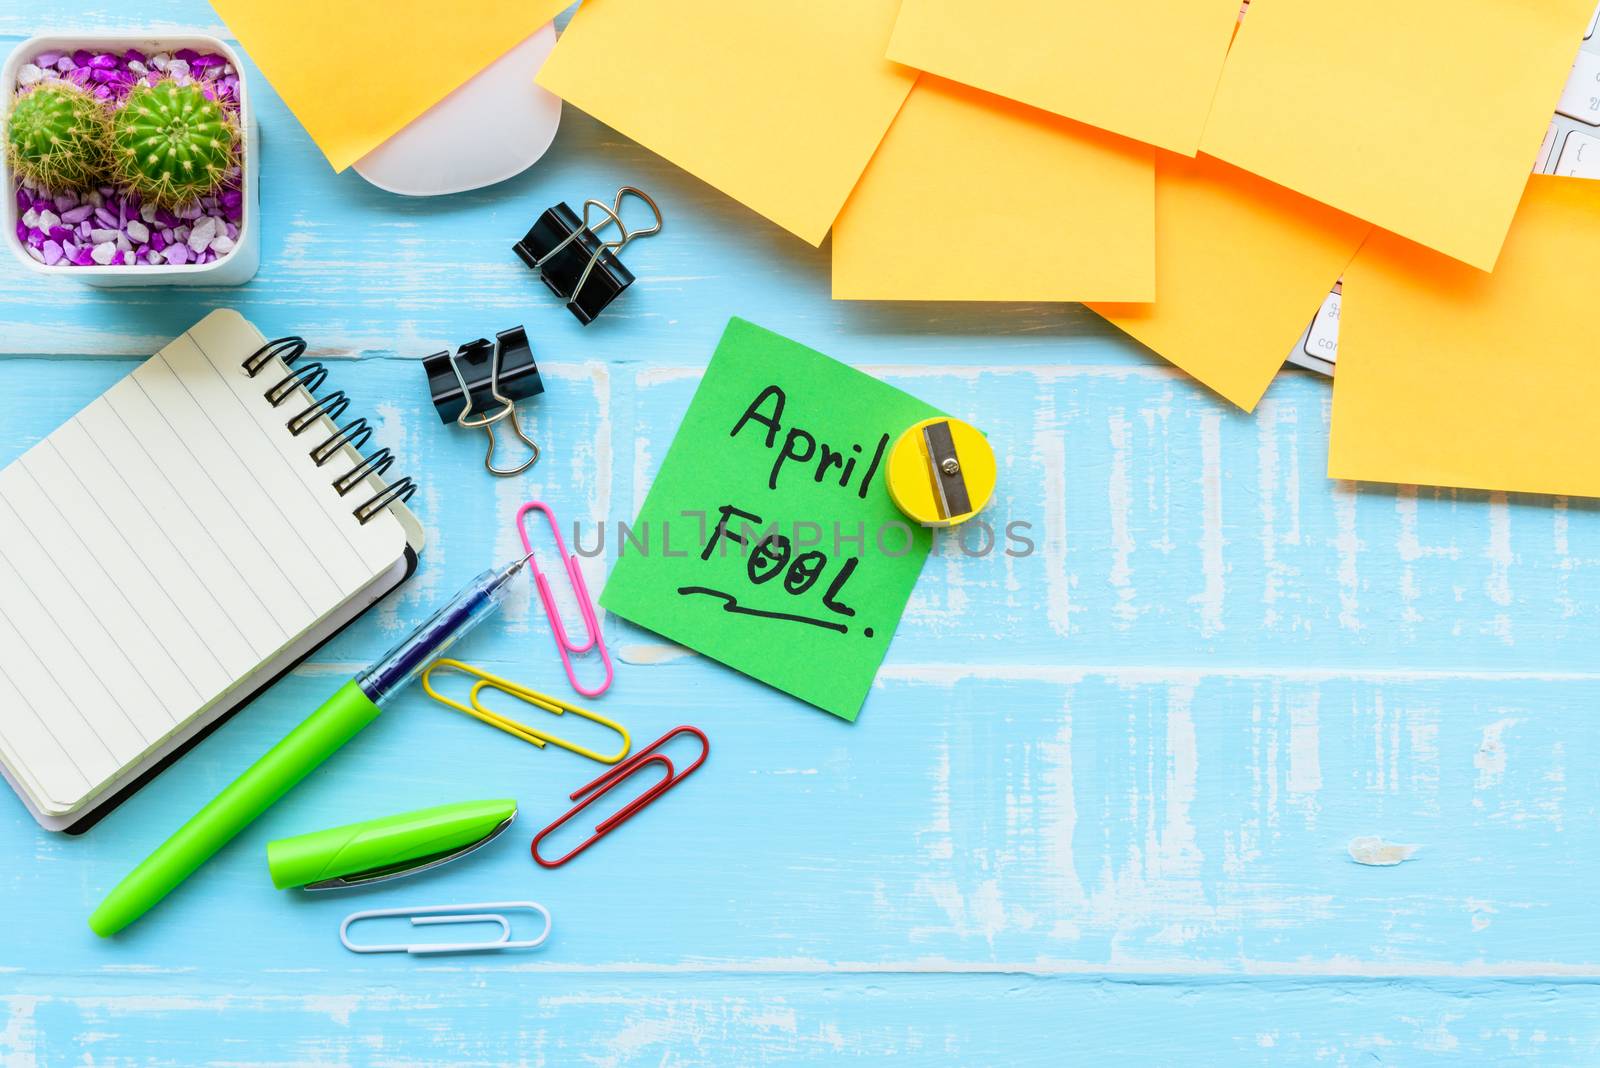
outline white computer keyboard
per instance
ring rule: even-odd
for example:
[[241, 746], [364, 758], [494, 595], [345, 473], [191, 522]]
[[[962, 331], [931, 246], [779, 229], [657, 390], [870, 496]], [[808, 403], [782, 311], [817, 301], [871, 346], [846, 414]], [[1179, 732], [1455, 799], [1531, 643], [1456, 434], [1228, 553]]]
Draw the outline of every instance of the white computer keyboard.
[[[1533, 173], [1600, 180], [1600, 41], [1595, 34], [1600, 27], [1600, 6], [1597, 6], [1588, 26], [1582, 45], [1532, 168]], [[1342, 284], [1336, 282], [1287, 358], [1289, 363], [1332, 376], [1336, 364]]]

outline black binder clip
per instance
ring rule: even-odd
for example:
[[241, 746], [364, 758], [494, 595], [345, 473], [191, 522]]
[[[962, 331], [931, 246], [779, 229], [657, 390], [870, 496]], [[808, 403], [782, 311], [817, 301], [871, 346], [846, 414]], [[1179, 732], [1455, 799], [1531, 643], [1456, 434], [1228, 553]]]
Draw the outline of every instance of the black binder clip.
[[[489, 438], [484, 467], [496, 476], [516, 476], [539, 460], [540, 448], [521, 428], [514, 402], [541, 394], [544, 390], [524, 328], [519, 326], [498, 333], [494, 342], [481, 338], [465, 344], [456, 352], [442, 351], [423, 359], [432, 399], [442, 421], [470, 429], [483, 428]], [[493, 462], [497, 444], [493, 425], [508, 418], [513, 432], [531, 449], [531, 457], [515, 468], [498, 468]]]
[[[662, 214], [650, 195], [632, 186], [621, 187], [611, 206], [593, 198], [584, 202], [582, 220], [564, 201], [545, 211], [513, 249], [528, 267], [539, 272], [543, 280], [582, 324], [588, 325], [635, 279], [616, 255], [632, 240], [657, 234], [662, 228]], [[630, 194], [646, 202], [655, 217], [654, 225], [648, 229], [630, 231], [620, 217], [623, 201]], [[615, 224], [619, 235], [613, 240], [603, 242], [597, 234]], [[606, 217], [597, 227], [591, 224], [591, 211]]]

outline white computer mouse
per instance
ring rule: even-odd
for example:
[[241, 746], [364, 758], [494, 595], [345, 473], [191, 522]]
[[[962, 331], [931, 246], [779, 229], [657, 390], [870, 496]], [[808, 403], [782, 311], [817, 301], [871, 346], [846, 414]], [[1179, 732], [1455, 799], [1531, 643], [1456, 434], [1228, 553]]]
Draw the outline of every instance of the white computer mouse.
[[511, 178], [536, 162], [551, 145], [559, 125], [562, 101], [533, 80], [557, 41], [553, 21], [530, 36], [354, 164], [355, 171], [371, 184], [394, 193], [411, 196], [435, 196], [480, 188]]

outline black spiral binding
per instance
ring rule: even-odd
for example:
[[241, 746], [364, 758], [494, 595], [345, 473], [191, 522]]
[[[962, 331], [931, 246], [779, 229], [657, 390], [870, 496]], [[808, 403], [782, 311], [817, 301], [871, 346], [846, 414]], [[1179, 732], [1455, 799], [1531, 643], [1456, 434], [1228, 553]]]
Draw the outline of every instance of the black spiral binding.
[[[327, 379], [328, 371], [319, 361], [294, 366], [307, 348], [304, 338], [292, 336], [270, 340], [244, 361], [242, 368], [253, 379], [277, 357], [291, 371], [262, 394], [277, 409], [301, 388], [314, 395], [314, 402], [290, 418], [284, 425], [297, 437], [325, 417], [337, 422], [349, 408], [350, 400], [341, 389], [316, 398], [315, 392]], [[342, 426], [308, 453], [319, 468], [329, 463], [346, 445], [361, 450], [370, 440], [374, 431], [366, 418], [359, 417]], [[366, 456], [354, 468], [330, 482], [340, 498], [348, 495], [370, 476], [381, 476], [395, 463], [392, 451], [386, 446]], [[352, 513], [363, 525], [392, 504], [408, 501], [417, 490], [417, 483], [407, 475], [391, 483], [353, 509]]]

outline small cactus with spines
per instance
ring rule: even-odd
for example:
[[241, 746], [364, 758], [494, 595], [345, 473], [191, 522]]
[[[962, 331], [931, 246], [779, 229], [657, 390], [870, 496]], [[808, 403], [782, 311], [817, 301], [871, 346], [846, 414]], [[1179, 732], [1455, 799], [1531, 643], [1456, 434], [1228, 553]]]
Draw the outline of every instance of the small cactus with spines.
[[176, 208], [221, 187], [233, 162], [238, 130], [234, 120], [220, 102], [207, 97], [199, 83], [180, 84], [174, 79], [167, 79], [135, 87], [111, 118], [111, 163], [117, 181], [158, 207]]
[[87, 90], [63, 80], [37, 86], [16, 99], [5, 124], [5, 151], [13, 172], [33, 187], [62, 192], [80, 190], [94, 185], [105, 170], [109, 119], [99, 101]]

